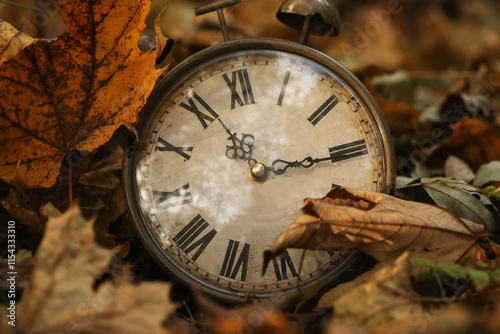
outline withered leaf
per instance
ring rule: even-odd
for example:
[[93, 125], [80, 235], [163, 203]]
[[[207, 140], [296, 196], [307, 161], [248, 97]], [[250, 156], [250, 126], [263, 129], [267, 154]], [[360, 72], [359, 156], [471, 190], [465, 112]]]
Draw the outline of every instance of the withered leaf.
[[175, 310], [175, 305], [169, 300], [170, 284], [149, 282], [136, 285], [130, 283], [129, 278], [122, 275], [112, 282], [106, 281], [96, 286], [96, 282], [103, 274], [115, 252], [98, 246], [94, 240], [93, 224], [85, 220], [77, 207], [73, 206], [64, 214], [49, 219], [44, 237], [36, 253], [34, 269], [21, 300], [16, 306], [16, 330], [23, 333], [59, 333], [69, 330], [84, 333], [168, 333], [162, 326], [162, 322]]
[[490, 198], [494, 198], [498, 200], [500, 200], [500, 187], [488, 186], [484, 188], [478, 190], [479, 193]]
[[[0, 177], [21, 188], [49, 187], [55, 183], [64, 155], [71, 150], [91, 151], [106, 142], [121, 124], [136, 121], [138, 111], [144, 104], [157, 78], [163, 71], [155, 69], [155, 60], [163, 49], [164, 41], [157, 25], [156, 50], [146, 53], [141, 52], [137, 45], [141, 32], [145, 26], [144, 20], [149, 10], [150, 0], [134, 1], [60, 1], [56, 1], [66, 25], [66, 31], [54, 41], [37, 40], [0, 66], [0, 126], [0, 142], [2, 146], [0, 157]], [[0, 44], [0, 49], [6, 46]]]
[[419, 123], [420, 112], [411, 107], [410, 105], [404, 102], [396, 102], [390, 101], [379, 95], [374, 85], [370, 79], [365, 79], [363, 83], [373, 96], [379, 106], [385, 117], [391, 130], [391, 133], [397, 136], [400, 135], [414, 132], [418, 129]]
[[251, 303], [234, 308], [229, 308], [220, 305], [211, 300], [196, 289], [194, 289], [197, 305], [204, 315], [210, 333], [217, 334], [257, 333], [266, 334], [292, 334], [296, 332], [292, 329], [285, 315], [279, 308], [289, 306], [287, 299], [277, 295], [261, 301], [256, 300]]
[[493, 161], [489, 163], [484, 165], [483, 165], [478, 169], [477, 174], [473, 182], [474, 186], [481, 187], [493, 181], [500, 181], [500, 161]]
[[[491, 202], [484, 196], [480, 196], [477, 192], [477, 188], [468, 184], [462, 180], [451, 179], [439, 177], [433, 178], [424, 178], [400, 188], [398, 190], [406, 193], [411, 188], [420, 188], [424, 190], [436, 204], [452, 212], [462, 218], [464, 218], [485, 226], [485, 232], [492, 232], [496, 230], [497, 223], [494, 214], [487, 209], [487, 205], [492, 206]], [[412, 198], [410, 194], [410, 198], [417, 200], [416, 198]]]
[[386, 194], [346, 188], [335, 188], [324, 199], [307, 199], [303, 212], [264, 252], [264, 267], [285, 248], [298, 248], [332, 250], [358, 250], [373, 256], [380, 261], [392, 261], [405, 251], [423, 257], [447, 262], [476, 263], [478, 259], [487, 262], [486, 253], [477, 243], [477, 235], [483, 230], [483, 226], [458, 217], [442, 208], [426, 204], [402, 200]]
[[321, 304], [330, 304], [334, 309], [333, 323], [362, 326], [366, 329], [373, 329], [390, 322], [401, 318], [405, 318], [414, 313], [422, 311], [418, 294], [413, 290], [411, 282], [411, 267], [408, 257], [408, 253], [404, 253], [390, 265], [375, 270], [361, 279], [356, 278], [352, 283], [350, 288], [337, 298], [331, 300], [327, 294], [322, 297]]
[[487, 125], [478, 120], [464, 117], [461, 121], [450, 125], [453, 131], [453, 135], [447, 140], [431, 155], [429, 163], [439, 165], [444, 164], [443, 157], [447, 157], [450, 155], [455, 155], [463, 160], [475, 170], [482, 165], [495, 160], [500, 160], [500, 138], [491, 134]]
[[12, 25], [0, 18], [0, 65], [14, 56], [21, 50], [26, 46], [33, 43], [34, 39], [30, 36], [26, 34], [15, 29]]
[[475, 177], [475, 175], [471, 168], [462, 160], [452, 155], [447, 158], [445, 165], [445, 178], [453, 178], [464, 181], [470, 183]]

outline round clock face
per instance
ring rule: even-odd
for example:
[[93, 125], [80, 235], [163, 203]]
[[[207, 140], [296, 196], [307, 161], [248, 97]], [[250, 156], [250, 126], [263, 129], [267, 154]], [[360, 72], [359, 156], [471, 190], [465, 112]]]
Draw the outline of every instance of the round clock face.
[[278, 293], [295, 293], [297, 284], [308, 285], [320, 279], [324, 282], [330, 280], [345, 268], [354, 258], [352, 254], [327, 251], [308, 251], [301, 264], [302, 250], [289, 250], [273, 261], [264, 276], [262, 272], [263, 249], [300, 214], [304, 197], [324, 197], [336, 185], [387, 192], [393, 181], [393, 155], [379, 111], [361, 85], [352, 75], [331, 59], [304, 46], [280, 41], [258, 39], [226, 43], [203, 51], [180, 65], [159, 85], [149, 101], [139, 127], [140, 139], [124, 166], [126, 199], [140, 237], [156, 259], [181, 282], [200, 285], [203, 290], [226, 300], [237, 300], [246, 293], [259, 296], [268, 296]]

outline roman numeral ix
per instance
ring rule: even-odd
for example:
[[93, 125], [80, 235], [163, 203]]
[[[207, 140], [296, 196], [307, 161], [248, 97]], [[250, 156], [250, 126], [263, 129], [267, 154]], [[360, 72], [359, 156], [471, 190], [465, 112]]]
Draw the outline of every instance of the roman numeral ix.
[[241, 281], [246, 281], [247, 270], [250, 251], [250, 244], [245, 244], [237, 260], [236, 259], [238, 251], [239, 245], [239, 241], [235, 241], [230, 239], [223, 262], [221, 269], [220, 274], [226, 277], [235, 279], [237, 275], [241, 268]]
[[[231, 109], [234, 109], [237, 102], [241, 106], [251, 104], [255, 104], [253, 93], [249, 78], [247, 69], [240, 69], [242, 70], [233, 71], [231, 74], [231, 79], [229, 79], [228, 75], [224, 73], [223, 77], [231, 92]], [[243, 98], [243, 100], [237, 91], [237, 84], [239, 81]]]
[[195, 241], [195, 240], [209, 225], [207, 221], [198, 214], [195, 218], [190, 221], [173, 239], [173, 240], [179, 247], [182, 250], [186, 253], [186, 255], [197, 249], [195, 254], [190, 258], [195, 262], [201, 254], [212, 240], [217, 233], [216, 229], [213, 229]]

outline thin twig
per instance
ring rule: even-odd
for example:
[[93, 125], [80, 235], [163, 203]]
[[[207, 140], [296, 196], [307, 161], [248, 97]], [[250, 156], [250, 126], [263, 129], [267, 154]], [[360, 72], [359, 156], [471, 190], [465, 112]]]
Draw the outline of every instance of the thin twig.
[[47, 14], [53, 16], [61, 16], [61, 14], [59, 12], [55, 11], [51, 11], [44, 9], [26, 5], [13, 2], [5, 0], [0, 0], [0, 4], [1, 3], [12, 6], [30, 10], [32, 11], [39, 12], [45, 14]]

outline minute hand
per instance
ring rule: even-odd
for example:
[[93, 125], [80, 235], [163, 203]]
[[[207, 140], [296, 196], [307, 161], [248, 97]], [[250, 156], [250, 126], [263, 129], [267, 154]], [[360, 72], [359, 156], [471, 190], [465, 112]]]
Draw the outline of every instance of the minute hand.
[[[298, 168], [302, 167], [305, 168], [309, 168], [318, 163], [325, 161], [332, 160], [331, 156], [323, 158], [317, 158], [307, 157], [300, 161], [297, 160], [292, 162], [280, 159], [274, 160], [269, 169], [277, 175], [281, 175], [285, 173], [288, 168]], [[277, 168], [277, 164], [285, 164], [285, 166], [281, 168]]]

